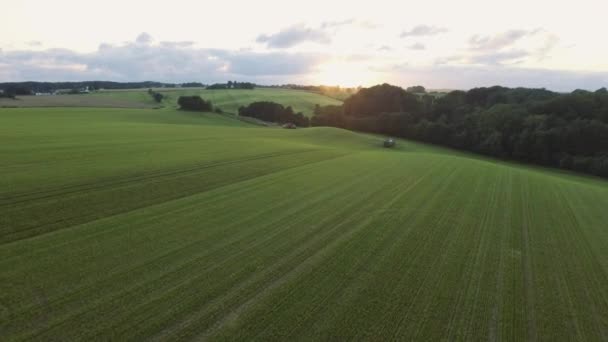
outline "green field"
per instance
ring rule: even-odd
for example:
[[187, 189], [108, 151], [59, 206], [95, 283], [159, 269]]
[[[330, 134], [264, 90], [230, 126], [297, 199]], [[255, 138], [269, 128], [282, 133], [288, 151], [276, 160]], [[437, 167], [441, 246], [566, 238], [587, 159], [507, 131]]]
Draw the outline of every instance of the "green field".
[[295, 112], [301, 112], [308, 116], [312, 116], [315, 105], [318, 104], [322, 106], [329, 105], [338, 105], [343, 102], [329, 97], [314, 93], [305, 91], [281, 89], [258, 88], [251, 90], [240, 89], [224, 90], [220, 89], [214, 90], [181, 88], [183, 89], [156, 89], [167, 97], [166, 103], [170, 106], [176, 106], [177, 98], [182, 95], [200, 95], [203, 99], [212, 101], [213, 105], [220, 107], [223, 111], [234, 114], [238, 113], [238, 108], [257, 101], [270, 101], [282, 104], [286, 106], [292, 106]]
[[315, 105], [340, 105], [341, 101], [322, 95], [305, 91], [282, 89], [259, 88], [251, 90], [208, 90], [200, 88], [160, 88], [154, 90], [166, 96], [162, 103], [156, 103], [148, 93], [146, 89], [100, 91], [88, 94], [41, 96], [19, 96], [16, 100], [5, 98], [0, 98], [0, 108], [23, 107], [76, 107], [135, 108], [148, 109], [161, 107], [172, 108], [177, 108], [177, 100], [180, 95], [199, 95], [206, 100], [211, 100], [214, 106], [220, 107], [225, 113], [236, 114], [240, 106], [245, 106], [256, 101], [270, 101], [293, 107], [296, 112], [302, 112], [308, 116], [312, 116]]
[[[3, 340], [294, 340], [547, 340], [600, 341], [608, 337], [608, 181], [491, 160], [401, 140], [395, 149], [383, 149], [382, 138], [331, 128], [286, 130], [254, 127], [225, 116], [179, 112], [169, 109], [0, 109], [0, 334]], [[231, 96], [230, 91], [216, 91], [210, 98], [219, 106]], [[250, 102], [263, 89], [256, 93], [239, 101]], [[300, 111], [311, 103], [293, 104]], [[226, 110], [239, 104], [225, 102]]]

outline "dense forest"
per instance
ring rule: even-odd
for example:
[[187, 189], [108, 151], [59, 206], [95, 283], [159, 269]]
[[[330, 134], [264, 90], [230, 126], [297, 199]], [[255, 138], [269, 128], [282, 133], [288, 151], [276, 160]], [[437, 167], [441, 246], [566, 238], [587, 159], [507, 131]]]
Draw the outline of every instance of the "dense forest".
[[608, 177], [608, 92], [604, 87], [594, 92], [577, 90], [567, 94], [562, 94], [540, 89], [493, 87], [472, 89], [468, 91], [453, 91], [443, 96], [434, 96], [427, 94], [416, 94], [388, 84], [384, 84], [361, 90], [344, 101], [342, 106], [317, 106], [311, 122], [312, 126], [332, 126], [361, 131], [385, 134], [466, 150], [491, 156], [572, 170]]

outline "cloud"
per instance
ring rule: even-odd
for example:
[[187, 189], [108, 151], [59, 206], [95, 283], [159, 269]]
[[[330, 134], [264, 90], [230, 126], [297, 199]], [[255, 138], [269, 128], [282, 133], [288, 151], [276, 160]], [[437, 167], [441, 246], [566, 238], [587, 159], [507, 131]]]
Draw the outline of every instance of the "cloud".
[[538, 57], [538, 61], [541, 61], [547, 58], [550, 54], [552, 50], [556, 47], [560, 40], [556, 35], [548, 33], [546, 37], [544, 43], [541, 47], [536, 50], [536, 54]]
[[257, 37], [256, 41], [259, 43], [265, 43], [268, 47], [275, 48], [289, 48], [305, 42], [313, 42], [323, 44], [329, 44], [331, 41], [331, 37], [329, 33], [322, 28], [316, 29], [307, 27], [303, 25], [295, 25], [270, 35], [264, 34]]
[[512, 49], [511, 50], [503, 51], [481, 53], [468, 55], [455, 55], [441, 58], [436, 61], [436, 65], [449, 64], [472, 65], [493, 65], [495, 66], [511, 64], [516, 64], [529, 57], [532, 56], [532, 52], [524, 50]]
[[559, 70], [552, 70], [533, 68], [525, 68], [514, 66], [447, 66], [419, 67], [403, 65], [397, 66], [387, 73], [386, 81], [400, 85], [405, 80], [413, 80], [417, 83], [433, 88], [452, 89], [467, 89], [475, 87], [499, 85], [510, 87], [548, 88], [555, 91], [571, 91], [578, 88], [592, 90], [598, 89], [608, 84], [608, 72], [583, 72]]
[[469, 39], [470, 49], [473, 50], [483, 51], [484, 50], [498, 50], [504, 48], [509, 47], [513, 45], [519, 40], [527, 36], [531, 36], [541, 32], [540, 28], [535, 30], [511, 30], [497, 34], [493, 36], [481, 36], [477, 35], [473, 36]]
[[559, 38], [553, 34], [542, 29], [536, 29], [534, 30], [511, 30], [488, 36], [483, 36], [475, 35], [470, 38], [468, 48], [458, 55], [449, 56], [440, 58], [436, 61], [435, 65], [473, 65], [500, 66], [516, 64], [533, 61], [541, 61], [551, 56], [550, 53], [559, 41]]
[[424, 50], [426, 49], [425, 45], [419, 42], [413, 44], [409, 46], [408, 45], [408, 49], [415, 50]]
[[500, 65], [511, 63], [516, 63], [523, 58], [530, 56], [530, 52], [523, 50], [510, 50], [506, 51], [484, 54], [478, 55], [473, 56], [469, 58], [469, 62], [473, 64]]
[[388, 51], [392, 51], [392, 48], [391, 47], [387, 45], [385, 45], [378, 47], [377, 51], [382, 51], [386, 52]]
[[141, 44], [150, 44], [153, 40], [152, 36], [149, 34], [145, 32], [143, 32], [136, 38], [135, 42]]
[[440, 27], [425, 25], [418, 25], [411, 29], [412, 30], [402, 32], [400, 36], [401, 38], [414, 37], [431, 36], [436, 35], [447, 32], [449, 31], [445, 28]]
[[170, 82], [180, 82], [194, 80], [206, 82], [226, 81], [226, 79], [243, 77], [250, 81], [263, 80], [277, 82], [315, 71], [317, 66], [327, 58], [320, 54], [273, 52], [258, 52], [235, 50], [195, 48], [191, 42], [169, 42], [153, 43], [150, 35], [140, 35], [133, 41], [118, 45], [100, 44], [96, 51], [89, 53], [81, 53], [66, 49], [56, 49], [21, 51], [0, 51], [0, 79], [7, 81], [23, 81], [27, 80], [50, 81], [72, 81], [97, 79], [121, 81], [133, 81], [154, 80]]
[[345, 26], [354, 26], [365, 29], [374, 29], [378, 27], [378, 25], [370, 21], [363, 21], [352, 18], [340, 21], [329, 21], [323, 22], [320, 26], [321, 29], [325, 29], [338, 28]]
[[332, 28], [339, 27], [347, 25], [351, 25], [351, 24], [355, 23], [355, 19], [352, 18], [350, 19], [339, 21], [327, 21], [322, 23], [321, 25], [321, 29]]

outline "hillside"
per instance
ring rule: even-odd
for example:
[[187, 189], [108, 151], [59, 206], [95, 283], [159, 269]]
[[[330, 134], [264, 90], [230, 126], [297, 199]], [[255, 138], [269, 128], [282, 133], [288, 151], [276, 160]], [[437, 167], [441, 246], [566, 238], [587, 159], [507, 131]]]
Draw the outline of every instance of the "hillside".
[[200, 95], [206, 100], [211, 100], [215, 106], [219, 107], [226, 113], [237, 114], [239, 106], [244, 106], [256, 101], [271, 101], [292, 107], [297, 112], [302, 112], [308, 116], [312, 116], [315, 105], [331, 105], [340, 104], [341, 101], [319, 94], [305, 91], [273, 88], [261, 88], [250, 90], [233, 89], [229, 90], [208, 90], [200, 88], [158, 88], [154, 90], [166, 96], [162, 103], [156, 103], [148, 93], [146, 89], [100, 91], [89, 94], [41, 96], [18, 96], [17, 100], [5, 98], [0, 98], [0, 108], [5, 107], [90, 107], [117, 108], [155, 108], [160, 107], [177, 108], [177, 97], [184, 95]]
[[[335, 339], [400, 340], [603, 340], [608, 329], [608, 230], [608, 181], [510, 163], [401, 140], [395, 149], [383, 149], [381, 137], [332, 128], [284, 129], [258, 128], [222, 115], [180, 112], [172, 109], [27, 109], [0, 109], [0, 286], [0, 319], [5, 340], [98, 340], [199, 339], [220, 340]], [[199, 91], [226, 110], [267, 95], [266, 90], [255, 90], [231, 101], [231, 91]], [[273, 94], [275, 100], [293, 101], [295, 110], [307, 110], [318, 98], [308, 92], [293, 100], [294, 91]]]
[[213, 105], [220, 107], [223, 111], [234, 114], [238, 112], [238, 108], [257, 101], [272, 101], [287, 106], [292, 106], [295, 112], [301, 112], [308, 116], [312, 116], [315, 105], [318, 104], [322, 106], [341, 104], [341, 101], [326, 96], [311, 92], [298, 90], [281, 89], [273, 88], [257, 88], [252, 90], [242, 89], [235, 90], [217, 89], [211, 90], [203, 89], [180, 88], [176, 89], [155, 89], [168, 97], [165, 101], [168, 105], [175, 106], [178, 97], [182, 95], [200, 95], [203, 99], [212, 101]]

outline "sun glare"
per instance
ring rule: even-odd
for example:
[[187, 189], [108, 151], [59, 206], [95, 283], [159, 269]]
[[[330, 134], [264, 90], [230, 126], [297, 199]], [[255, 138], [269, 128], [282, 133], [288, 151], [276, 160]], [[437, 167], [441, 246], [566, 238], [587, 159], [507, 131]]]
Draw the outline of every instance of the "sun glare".
[[337, 85], [345, 87], [365, 86], [378, 81], [378, 76], [366, 67], [359, 64], [338, 61], [322, 64], [315, 78], [316, 84], [331, 85]]

